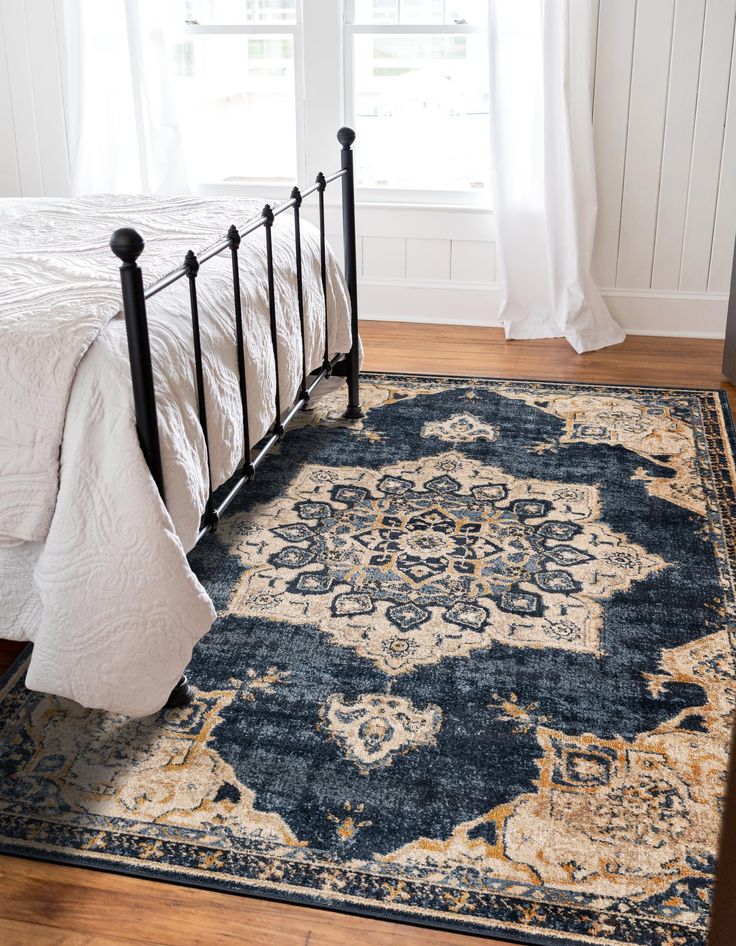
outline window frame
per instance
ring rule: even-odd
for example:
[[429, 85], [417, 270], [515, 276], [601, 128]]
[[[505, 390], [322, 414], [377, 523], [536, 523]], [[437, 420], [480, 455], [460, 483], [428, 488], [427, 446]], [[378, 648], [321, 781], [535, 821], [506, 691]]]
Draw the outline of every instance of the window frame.
[[[443, 36], [484, 34], [486, 30], [482, 27], [470, 24], [392, 24], [380, 23], [368, 24], [352, 22], [353, 0], [344, 0], [343, 7], [342, 43], [344, 104], [345, 123], [355, 128], [355, 95], [354, 38], [359, 35], [436, 35]], [[491, 210], [491, 197], [490, 188], [480, 191], [445, 190], [440, 188], [429, 190], [409, 188], [371, 188], [359, 186], [356, 182], [356, 195], [359, 201], [372, 203], [471, 208]], [[488, 132], [490, 141], [490, 121]]]
[[[294, 49], [297, 178], [301, 182], [311, 181], [317, 169], [328, 173], [338, 165], [338, 148], [333, 135], [341, 124], [353, 125], [355, 120], [355, 96], [353, 42], [354, 36], [362, 34], [413, 35], [463, 35], [485, 33], [484, 27], [467, 24], [351, 24], [352, 0], [320, 0], [320, 13], [307, 21], [304, 13], [308, 0], [296, 0], [294, 23], [197, 24], [183, 22], [176, 34], [182, 37], [208, 34], [291, 35]], [[356, 186], [356, 198], [359, 203], [388, 206], [492, 211], [491, 188], [480, 191], [467, 190], [370, 188]], [[283, 186], [272, 179], [247, 183], [204, 180], [193, 182], [198, 193], [218, 195], [262, 196]], [[328, 202], [337, 199], [328, 189]]]
[[[275, 36], [284, 35], [291, 36], [294, 50], [295, 102], [296, 175], [302, 180], [306, 161], [305, 84], [304, 51], [304, 37], [302, 11], [302, 0], [297, 0], [295, 21], [291, 23], [246, 23], [242, 24], [218, 23], [201, 24], [184, 21], [177, 32], [178, 37], [213, 35]], [[225, 194], [238, 194], [245, 197], [263, 195], [265, 189], [278, 187], [279, 183], [273, 179], [266, 178], [247, 183], [205, 180], [198, 180], [193, 184], [198, 193], [212, 195]]]

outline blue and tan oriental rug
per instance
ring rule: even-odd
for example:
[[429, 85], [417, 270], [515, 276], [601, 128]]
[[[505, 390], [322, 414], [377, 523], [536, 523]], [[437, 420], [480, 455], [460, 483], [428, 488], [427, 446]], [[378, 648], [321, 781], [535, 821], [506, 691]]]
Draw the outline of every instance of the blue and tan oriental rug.
[[373, 375], [363, 380], [367, 416], [357, 424], [341, 420], [344, 391], [329, 393], [286, 439], [221, 524], [193, 553], [192, 562], [219, 609], [219, 621], [197, 648], [190, 673], [197, 694], [193, 706], [133, 722], [25, 690], [23, 662], [4, 680], [0, 721], [0, 846], [5, 851], [534, 943], [609, 946], [705, 946], [734, 692], [734, 439], [728, 406], [720, 392]]

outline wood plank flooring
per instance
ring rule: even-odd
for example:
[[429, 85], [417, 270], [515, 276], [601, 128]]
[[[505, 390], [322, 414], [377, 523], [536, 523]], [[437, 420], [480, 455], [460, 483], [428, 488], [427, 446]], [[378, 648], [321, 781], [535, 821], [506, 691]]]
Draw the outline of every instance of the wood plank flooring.
[[[449, 946], [494, 946], [497, 941], [307, 908], [0, 855], [0, 942], [5, 946], [229, 946]], [[579, 357], [561, 340], [506, 342], [498, 329], [369, 322], [362, 324], [366, 370], [560, 380], [724, 388], [736, 410], [736, 389], [721, 376], [722, 341], [630, 336], [622, 345]], [[21, 648], [16, 644], [0, 641], [0, 672], [4, 670]]]

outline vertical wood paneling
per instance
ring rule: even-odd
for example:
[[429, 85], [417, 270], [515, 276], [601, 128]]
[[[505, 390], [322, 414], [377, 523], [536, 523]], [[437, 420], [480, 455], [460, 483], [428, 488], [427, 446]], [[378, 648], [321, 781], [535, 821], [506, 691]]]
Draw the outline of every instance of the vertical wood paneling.
[[652, 288], [660, 290], [677, 290], [679, 283], [691, 158], [700, 70], [705, 10], [705, 0], [677, 0], [675, 15], [659, 200], [651, 284]]
[[13, 114], [21, 195], [26, 196], [42, 196], [44, 192], [39, 146], [36, 127], [31, 64], [26, 30], [25, 5], [14, 0], [0, 0], [0, 4], [5, 32], [5, 51], [8, 69], [9, 85]]
[[596, 165], [599, 185], [598, 192], [599, 212], [593, 263], [594, 273], [600, 285], [614, 287], [616, 276], [628, 121], [636, 0], [601, 0], [598, 24], [598, 50], [595, 82], [594, 121], [594, 140]]
[[35, 120], [44, 195], [63, 195], [69, 193], [70, 179], [62, 90], [61, 69], [58, 46], [54, 0], [25, 0], [24, 4], [33, 96], [35, 107]]
[[0, 0], [0, 156], [0, 194], [7, 196], [65, 195], [69, 193], [70, 179], [60, 48], [61, 26], [58, 20], [59, 0]]
[[686, 291], [707, 291], [724, 134], [724, 120], [726, 112], [736, 13], [736, 0], [707, 0], [700, 82], [698, 97], [679, 289]]
[[726, 117], [715, 223], [708, 286], [708, 291], [729, 292], [733, 258], [734, 238], [736, 231], [736, 46], [732, 55], [728, 108]]
[[5, 51], [6, 41], [6, 33], [3, 17], [3, 10], [0, 5], [0, 127], [1, 131], [0, 136], [0, 197], [11, 197], [20, 195], [20, 184], [17, 161], [15, 132], [10, 91], [7, 60]]
[[645, 0], [637, 5], [624, 181], [616, 284], [632, 288], [648, 288], [650, 284], [655, 233], [669, 76], [674, 6], [674, 0]]

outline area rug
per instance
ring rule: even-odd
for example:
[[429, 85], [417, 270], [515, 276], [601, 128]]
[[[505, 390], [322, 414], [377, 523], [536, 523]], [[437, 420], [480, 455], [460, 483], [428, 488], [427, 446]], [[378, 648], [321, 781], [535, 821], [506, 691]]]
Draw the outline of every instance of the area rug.
[[720, 392], [421, 377], [366, 376], [362, 392], [368, 415], [358, 423], [341, 420], [345, 391], [330, 393], [293, 431], [191, 562], [219, 608], [218, 622], [197, 648], [189, 673], [197, 693], [193, 706], [137, 722], [26, 691], [22, 662], [3, 682], [0, 723], [0, 841], [3, 851], [532, 943], [655, 946], [705, 946], [734, 692], [734, 484], [733, 431], [726, 401]]

